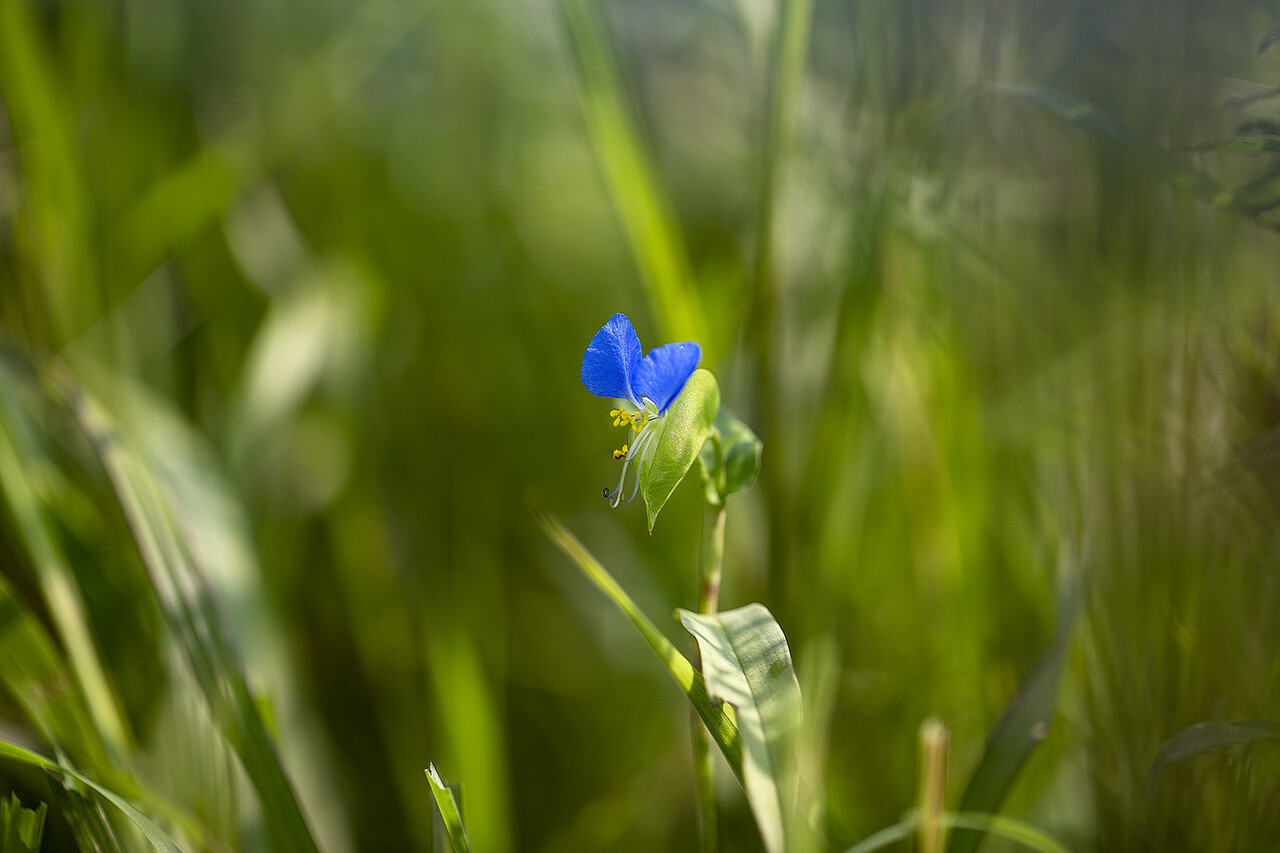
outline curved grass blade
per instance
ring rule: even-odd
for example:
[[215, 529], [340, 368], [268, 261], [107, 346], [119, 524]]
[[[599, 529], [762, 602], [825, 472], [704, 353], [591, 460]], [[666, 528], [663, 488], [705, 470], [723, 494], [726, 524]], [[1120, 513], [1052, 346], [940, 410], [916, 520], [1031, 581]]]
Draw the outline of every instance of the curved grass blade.
[[[1071, 853], [1067, 848], [1040, 830], [1024, 822], [999, 815], [963, 811], [942, 813], [939, 818], [942, 825], [951, 829], [973, 830], [1000, 836], [1040, 853]], [[843, 853], [871, 853], [907, 839], [916, 831], [920, 816], [914, 812], [901, 822], [881, 830], [848, 849]]]
[[714, 614], [699, 614], [679, 608], [676, 612], [681, 622], [698, 642], [708, 693], [712, 700], [733, 706], [742, 748], [742, 783], [768, 852], [781, 853], [785, 848], [796, 796], [796, 781], [794, 743], [802, 718], [802, 701], [785, 636], [767, 608], [758, 603]]
[[560, 4], [578, 61], [584, 110], [592, 142], [615, 207], [652, 302], [669, 339], [698, 341], [710, 346], [704, 314], [693, 281], [689, 260], [669, 199], [659, 179], [657, 169], [639, 131], [617, 65], [594, 0], [561, 0]]
[[1226, 203], [1238, 209], [1240, 205], [1228, 196], [1224, 197], [1222, 188], [1214, 178], [1188, 164], [1174, 153], [1122, 123], [1096, 105], [1062, 91], [1042, 86], [998, 86], [995, 91], [1016, 96], [1036, 104], [1108, 144], [1126, 153], [1134, 164], [1150, 172], [1157, 178], [1216, 203]]
[[1280, 723], [1264, 720], [1251, 720], [1218, 724], [1206, 722], [1196, 723], [1171, 737], [1160, 746], [1153, 761], [1148, 781], [1148, 792], [1152, 789], [1161, 774], [1169, 764], [1203, 753], [1231, 746], [1240, 745], [1262, 740], [1280, 738]]
[[1280, 27], [1271, 32], [1262, 40], [1257, 49], [1256, 55], [1260, 56], [1273, 44], [1280, 39]]
[[70, 778], [92, 789], [119, 809], [138, 827], [155, 849], [161, 853], [181, 853], [180, 849], [169, 835], [124, 798], [75, 771], [38, 754], [6, 741], [0, 740], [0, 757], [9, 758], [34, 767]]
[[909, 838], [916, 831], [916, 818], [912, 817], [874, 833], [848, 849], [843, 853], [872, 853]]
[[943, 825], [949, 828], [975, 830], [1000, 836], [1042, 853], [1070, 853], [1067, 848], [1035, 827], [1018, 820], [999, 815], [968, 812], [944, 813], [941, 818]]
[[[1070, 645], [1071, 630], [1079, 604], [1080, 595], [1078, 582], [1072, 581], [1067, 587], [1059, 604], [1057, 629], [1050, 647], [1036, 664], [991, 731], [982, 759], [970, 779], [960, 804], [960, 813], [995, 814], [1030, 755], [1045, 737], [1056, 708], [1058, 687]], [[981, 842], [983, 829], [965, 826], [951, 836], [946, 853], [973, 853]]]
[[626, 592], [575, 536], [562, 525], [557, 518], [542, 506], [534, 504], [532, 510], [537, 521], [554, 544], [573, 561], [590, 581], [610, 598], [637, 629], [658, 656], [707, 727], [735, 774], [742, 780], [742, 747], [738, 726], [731, 712], [722, 704], [713, 704], [708, 694], [705, 678], [693, 666], [639, 609]]
[[[16, 399], [14, 378], [5, 364], [0, 370], [0, 505], [7, 506], [18, 535], [26, 549], [58, 637], [66, 651], [66, 660], [96, 729], [63, 727], [51, 742], [64, 749], [75, 749], [77, 740], [84, 740], [90, 755], [125, 754], [131, 747], [131, 736], [110, 686], [92, 634], [84, 595], [49, 524], [47, 512], [31, 483], [25, 464], [43, 454], [32, 436], [35, 430]], [[37, 696], [35, 702], [55, 712], [56, 704]], [[30, 662], [33, 667], [39, 660], [48, 672], [47, 656], [37, 656]], [[25, 641], [28, 646], [37, 641], [29, 635]], [[88, 756], [78, 750], [72, 753], [83, 759]], [[8, 674], [25, 668], [4, 670], [8, 682]]]
[[450, 787], [443, 782], [433, 762], [425, 771], [430, 784], [438, 811], [438, 817], [442, 818], [446, 832], [454, 853], [470, 853], [471, 848], [463, 824], [458, 804]]
[[122, 510], [162, 610], [221, 729], [236, 752], [261, 802], [266, 832], [272, 848], [307, 853], [318, 853], [318, 848], [254, 700], [203, 573], [165, 487], [142, 456], [134, 452], [108, 414], [77, 385], [66, 370], [53, 365], [49, 377], [98, 457]]

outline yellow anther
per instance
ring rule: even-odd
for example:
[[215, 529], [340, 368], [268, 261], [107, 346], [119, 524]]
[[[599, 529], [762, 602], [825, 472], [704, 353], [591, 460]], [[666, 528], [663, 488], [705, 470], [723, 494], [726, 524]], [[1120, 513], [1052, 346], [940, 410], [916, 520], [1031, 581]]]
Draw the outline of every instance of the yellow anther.
[[631, 421], [632, 429], [638, 433], [646, 426], [650, 418], [650, 414], [646, 411], [637, 416], [631, 416]]
[[635, 423], [636, 416], [626, 410], [618, 409], [610, 410], [610, 417], [613, 417], [613, 426], [632, 425]]
[[629, 451], [628, 445], [624, 444], [621, 449], [615, 450], [613, 452], [613, 458], [616, 460], [620, 460], [625, 459]]

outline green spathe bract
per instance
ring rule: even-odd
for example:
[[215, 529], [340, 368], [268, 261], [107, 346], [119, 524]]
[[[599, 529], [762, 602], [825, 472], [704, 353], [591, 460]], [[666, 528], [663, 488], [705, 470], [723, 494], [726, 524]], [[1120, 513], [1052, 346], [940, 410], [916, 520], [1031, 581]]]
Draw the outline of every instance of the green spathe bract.
[[719, 388], [714, 376], [706, 369], [698, 369], [689, 378], [684, 388], [656, 425], [655, 449], [637, 472], [640, 490], [646, 505], [650, 533], [660, 511], [693, 464], [701, 448], [713, 431], [720, 400]]
[[729, 411], [721, 409], [715, 420], [715, 431], [699, 452], [700, 470], [705, 499], [712, 507], [721, 507], [728, 496], [747, 490], [757, 478], [763, 446], [761, 441], [749, 427]]

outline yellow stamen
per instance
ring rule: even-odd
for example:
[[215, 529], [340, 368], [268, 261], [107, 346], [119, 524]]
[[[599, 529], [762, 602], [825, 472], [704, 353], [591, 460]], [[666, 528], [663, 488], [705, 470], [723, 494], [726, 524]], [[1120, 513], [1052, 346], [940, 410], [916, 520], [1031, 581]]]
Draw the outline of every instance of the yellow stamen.
[[[619, 409], [610, 410], [610, 417], [613, 418], [613, 426], [619, 426], [629, 425], [635, 427], [637, 416], [625, 410]], [[647, 421], [647, 413], [645, 416]]]
[[616, 460], [620, 460], [625, 459], [629, 451], [629, 445], [624, 444], [621, 449], [615, 450], [613, 452], [613, 458]]

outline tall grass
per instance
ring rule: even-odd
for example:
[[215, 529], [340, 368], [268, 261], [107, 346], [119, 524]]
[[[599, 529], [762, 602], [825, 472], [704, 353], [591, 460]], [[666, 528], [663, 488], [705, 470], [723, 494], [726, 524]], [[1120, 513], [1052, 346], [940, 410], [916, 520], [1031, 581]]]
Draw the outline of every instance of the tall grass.
[[[607, 411], [577, 381], [583, 347], [606, 317], [625, 310], [646, 342], [701, 338], [727, 405], [765, 439], [765, 474], [728, 515], [723, 606], [764, 600], [787, 634], [806, 701], [805, 775], [825, 796], [827, 843], [837, 851], [899, 820], [917, 793], [916, 731], [934, 714], [951, 730], [945, 803], [957, 807], [999, 716], [1064, 629], [1069, 642], [1054, 718], [1001, 806], [1078, 850], [1266, 849], [1277, 842], [1275, 745], [1265, 741], [1172, 764], [1147, 787], [1159, 744], [1196, 721], [1280, 720], [1276, 555], [1277, 238], [1267, 224], [1181, 174], [1233, 188], [1271, 167], [1266, 151], [1198, 150], [1274, 106], [1263, 98], [1243, 112], [1223, 100], [1276, 84], [1279, 52], [1254, 50], [1275, 25], [1265, 4], [969, 2], [698, 4], [662, 0], [546, 3], [183, 4], [0, 1], [0, 495], [0, 736], [73, 767], [153, 817], [186, 850], [428, 850], [432, 832], [428, 762], [461, 787], [467, 832], [476, 851], [696, 849], [685, 702], [632, 636], [542, 539], [526, 508], [531, 493], [558, 511], [652, 616], [694, 603], [700, 515], [695, 485], [680, 487], [650, 538], [636, 508], [611, 511], [595, 496], [612, 473]], [[84, 787], [4, 762], [0, 780], [27, 805], [49, 802], [45, 849], [144, 849], [132, 822]], [[748, 807], [723, 784], [724, 849], [757, 849]]]

